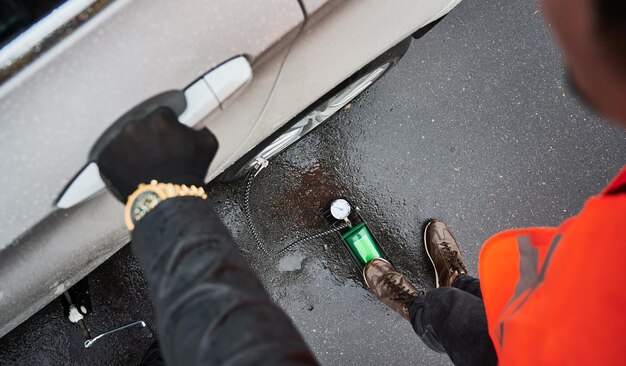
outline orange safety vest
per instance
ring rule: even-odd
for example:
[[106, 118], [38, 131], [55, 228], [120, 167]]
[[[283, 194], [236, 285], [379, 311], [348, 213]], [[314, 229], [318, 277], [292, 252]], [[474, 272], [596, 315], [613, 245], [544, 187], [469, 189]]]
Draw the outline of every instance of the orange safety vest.
[[490, 334], [498, 355], [500, 365], [626, 365], [626, 192], [609, 194], [626, 183], [626, 165], [600, 195], [589, 198], [579, 214], [566, 220], [558, 227], [540, 227], [508, 230], [494, 235], [483, 245], [479, 260], [479, 274]]

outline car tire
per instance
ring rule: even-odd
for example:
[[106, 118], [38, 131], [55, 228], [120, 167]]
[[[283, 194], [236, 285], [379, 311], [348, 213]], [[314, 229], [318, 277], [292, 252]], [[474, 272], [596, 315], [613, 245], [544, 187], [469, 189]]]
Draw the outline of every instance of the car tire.
[[410, 36], [394, 46], [382, 54], [345, 80], [287, 123], [274, 133], [247, 153], [215, 179], [221, 182], [229, 182], [243, 177], [255, 165], [258, 158], [269, 160], [303, 137], [326, 120], [367, 89], [393, 67], [405, 54], [411, 42]]

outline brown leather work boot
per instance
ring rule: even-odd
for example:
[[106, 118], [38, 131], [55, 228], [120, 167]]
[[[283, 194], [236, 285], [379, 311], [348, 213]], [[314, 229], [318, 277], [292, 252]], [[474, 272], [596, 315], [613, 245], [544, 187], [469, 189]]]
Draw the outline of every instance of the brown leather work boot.
[[437, 220], [431, 220], [427, 225], [424, 231], [424, 243], [426, 251], [433, 265], [436, 276], [436, 287], [448, 287], [459, 273], [467, 273], [467, 270], [462, 260], [459, 247], [448, 227], [444, 222]]
[[420, 293], [414, 286], [387, 261], [381, 258], [377, 258], [370, 261], [363, 270], [364, 279], [367, 285], [380, 300], [404, 318], [409, 320], [409, 314], [408, 305], [410, 301]]

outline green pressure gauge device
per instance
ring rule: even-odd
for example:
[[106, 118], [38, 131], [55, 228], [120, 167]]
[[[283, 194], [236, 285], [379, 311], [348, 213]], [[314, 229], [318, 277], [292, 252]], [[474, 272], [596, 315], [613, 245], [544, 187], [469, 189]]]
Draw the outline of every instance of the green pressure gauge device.
[[357, 267], [362, 271], [366, 264], [374, 258], [382, 258], [390, 260], [369, 228], [366, 222], [360, 214], [360, 210], [345, 198], [337, 198], [331, 202], [321, 215], [335, 228], [345, 227], [337, 231], [340, 240]]

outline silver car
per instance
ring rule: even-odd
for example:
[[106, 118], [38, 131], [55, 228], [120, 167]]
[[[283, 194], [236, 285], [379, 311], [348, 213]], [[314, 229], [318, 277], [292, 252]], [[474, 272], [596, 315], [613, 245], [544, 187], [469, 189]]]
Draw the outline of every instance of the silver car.
[[259, 158], [270, 159], [335, 113], [389, 70], [404, 55], [414, 33], [417, 37], [457, 5], [460, 0], [222, 0], [80, 0], [36, 2], [2, 0], [0, 5], [16, 7], [14, 12], [3, 10], [0, 58], [0, 165], [2, 194], [0, 198], [0, 336], [4, 335], [81, 279], [130, 241], [123, 222], [122, 206], [103, 190], [96, 166], [85, 163], [92, 143], [117, 118], [147, 98], [168, 90], [183, 90], [188, 103], [180, 121], [196, 128], [208, 127], [217, 137], [221, 146], [205, 180], [233, 180], [244, 175]]

